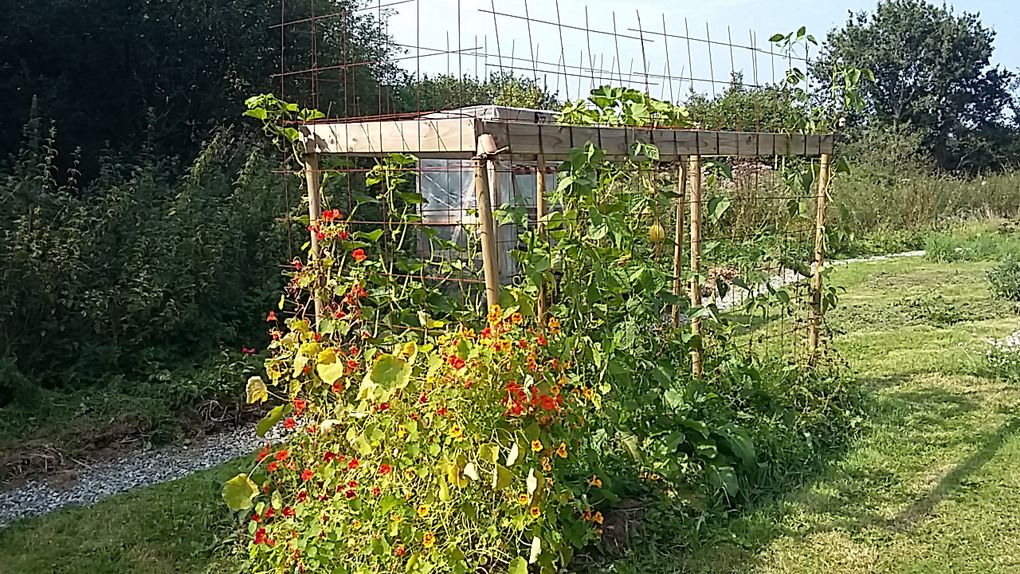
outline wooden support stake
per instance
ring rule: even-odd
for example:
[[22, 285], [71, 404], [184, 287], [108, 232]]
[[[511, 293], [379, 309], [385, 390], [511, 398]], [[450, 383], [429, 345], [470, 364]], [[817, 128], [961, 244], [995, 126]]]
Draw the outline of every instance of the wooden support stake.
[[[690, 216], [690, 241], [691, 245], [690, 266], [692, 275], [690, 287], [691, 306], [697, 311], [701, 306], [701, 284], [698, 276], [700, 272], [701, 240], [701, 226], [702, 222], [701, 209], [702, 175], [701, 155], [693, 155], [690, 159], [689, 175], [691, 179]], [[699, 378], [703, 376], [704, 372], [701, 336], [702, 332], [701, 318], [695, 316], [691, 321], [692, 334], [696, 337], [694, 348], [691, 352], [692, 360], [692, 376]]]
[[[321, 179], [319, 171], [319, 158], [317, 154], [305, 154], [304, 159], [304, 170], [306, 182], [308, 201], [309, 224], [311, 228], [310, 235], [309, 262], [315, 262], [321, 257], [316, 228], [321, 215]], [[317, 328], [323, 316], [323, 302], [317, 285], [313, 296], [315, 316], [315, 325]]]
[[819, 347], [819, 333], [823, 315], [822, 304], [822, 290], [823, 286], [822, 275], [825, 259], [825, 218], [826, 204], [830, 167], [830, 154], [821, 154], [820, 159], [818, 190], [816, 200], [816, 228], [814, 266], [812, 281], [812, 291], [811, 314], [809, 326], [809, 360], [813, 365], [817, 358]]
[[494, 144], [490, 135], [482, 134], [478, 140], [478, 155], [472, 160], [474, 171], [474, 182], [482, 248], [484, 280], [485, 278], [487, 306], [491, 307], [499, 304], [499, 295], [500, 285], [495, 228], [492, 212], [490, 193], [489, 164], [488, 154], [494, 150]]
[[[682, 158], [679, 163], [678, 176], [678, 189], [679, 197], [676, 204], [674, 245], [674, 266], [673, 271], [674, 277], [673, 294], [679, 298], [683, 295], [682, 266], [684, 231], [688, 176], [686, 158]], [[679, 328], [681, 309], [679, 304], [674, 304], [672, 310], [672, 323], [674, 328]]]
[[[546, 206], [545, 202], [546, 188], [546, 165], [544, 155], [538, 155], [536, 169], [537, 174], [536, 187], [536, 210], [537, 228], [539, 235], [544, 238], [545, 230], [544, 218], [546, 214]], [[538, 318], [540, 325], [546, 325], [547, 305], [546, 281], [543, 279], [539, 285], [538, 304]]]

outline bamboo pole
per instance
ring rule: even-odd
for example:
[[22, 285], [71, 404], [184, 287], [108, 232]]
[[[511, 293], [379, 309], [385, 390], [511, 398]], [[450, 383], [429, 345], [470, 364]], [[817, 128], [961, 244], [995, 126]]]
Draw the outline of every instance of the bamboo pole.
[[[310, 234], [309, 261], [313, 262], [317, 261], [321, 255], [318, 239], [317, 225], [321, 216], [321, 178], [319, 174], [319, 158], [317, 154], [305, 154], [304, 159], [304, 169], [307, 191]], [[320, 323], [323, 317], [323, 302], [319, 290], [320, 286], [316, 286], [316, 290], [313, 295], [316, 328]]]
[[489, 154], [493, 152], [495, 147], [491, 135], [481, 134], [478, 140], [478, 153], [472, 160], [474, 171], [474, 182], [482, 248], [483, 270], [486, 288], [486, 294], [487, 306], [491, 308], [499, 303], [499, 272], [494, 220], [493, 219], [490, 192], [489, 169]]
[[[676, 207], [674, 245], [674, 266], [673, 271], [674, 277], [673, 294], [678, 298], [683, 295], [682, 265], [686, 201], [688, 177], [686, 158], [682, 158], [679, 163], [678, 174], [678, 196]], [[681, 309], [679, 303], [673, 305], [672, 312], [672, 323], [674, 328], [678, 328], [680, 324], [680, 317]]]
[[[691, 180], [690, 215], [690, 267], [692, 276], [690, 286], [691, 307], [696, 311], [702, 306], [701, 285], [699, 277], [700, 269], [701, 243], [701, 226], [702, 222], [701, 209], [702, 175], [701, 155], [693, 155], [690, 159], [689, 175]], [[704, 373], [702, 343], [701, 339], [702, 327], [700, 317], [693, 317], [691, 321], [692, 334], [695, 336], [694, 347], [691, 352], [692, 360], [692, 373], [694, 377], [702, 377]]]
[[811, 314], [809, 326], [809, 360], [812, 364], [816, 361], [819, 348], [819, 333], [823, 315], [822, 304], [822, 292], [823, 284], [822, 275], [825, 259], [825, 216], [828, 184], [830, 169], [830, 154], [822, 154], [820, 158], [818, 189], [816, 200], [816, 229], [814, 263], [812, 282], [812, 291]]
[[[537, 228], [539, 235], [544, 237], [545, 233], [545, 229], [544, 218], [546, 214], [546, 165], [544, 155], [537, 155], [537, 162], [536, 169], [537, 173], [536, 188], [536, 210]], [[538, 317], [540, 325], [545, 325], [547, 312], [547, 298], [546, 285], [544, 276], [539, 286], [538, 301]]]

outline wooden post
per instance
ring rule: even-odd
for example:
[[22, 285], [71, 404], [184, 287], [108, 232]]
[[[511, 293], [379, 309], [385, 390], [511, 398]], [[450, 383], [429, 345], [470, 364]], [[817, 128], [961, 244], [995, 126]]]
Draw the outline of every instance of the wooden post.
[[483, 261], [483, 270], [486, 288], [487, 307], [492, 307], [499, 303], [499, 293], [500, 285], [495, 228], [492, 212], [489, 175], [489, 154], [495, 152], [495, 145], [490, 134], [481, 134], [478, 139], [477, 155], [473, 159], [474, 179]]
[[[309, 259], [311, 263], [317, 261], [321, 255], [317, 234], [316, 227], [321, 215], [321, 178], [319, 174], [319, 158], [317, 154], [305, 154], [304, 159], [304, 170], [306, 182], [308, 201], [309, 225], [312, 229], [310, 231], [310, 238]], [[313, 296], [315, 317], [315, 325], [317, 328], [323, 316], [323, 302], [319, 290], [320, 286], [316, 286], [316, 290]]]
[[[537, 174], [536, 187], [536, 208], [537, 230], [539, 235], [544, 237], [545, 233], [545, 225], [543, 220], [546, 214], [545, 196], [546, 194], [546, 165], [544, 155], [537, 155], [536, 170]], [[538, 302], [538, 318], [540, 325], [546, 325], [547, 305], [547, 297], [545, 280], [543, 279], [539, 285]]]
[[[701, 307], [701, 284], [698, 276], [700, 272], [701, 238], [701, 225], [702, 221], [701, 212], [702, 170], [700, 155], [693, 155], [690, 159], [689, 175], [691, 179], [690, 216], [690, 241], [691, 245], [690, 266], [692, 275], [690, 287], [691, 306], [696, 310]], [[704, 373], [701, 335], [702, 331], [701, 319], [697, 317], [691, 319], [692, 334], [698, 339], [691, 353], [692, 359], [692, 373], [694, 377], [702, 377]]]
[[[680, 158], [678, 173], [678, 189], [679, 197], [676, 204], [674, 245], [674, 266], [673, 271], [674, 277], [673, 294], [679, 298], [683, 295], [682, 266], [684, 231], [688, 173], [687, 169], [686, 158]], [[672, 311], [672, 323], [674, 328], [678, 328], [680, 324], [680, 304], [674, 304]]]
[[812, 292], [811, 313], [809, 327], [809, 360], [812, 364], [816, 361], [819, 348], [819, 333], [823, 315], [822, 304], [822, 275], [825, 259], [825, 218], [827, 190], [830, 168], [830, 154], [822, 154], [820, 158], [818, 189], [816, 200], [816, 229], [814, 263], [812, 282]]

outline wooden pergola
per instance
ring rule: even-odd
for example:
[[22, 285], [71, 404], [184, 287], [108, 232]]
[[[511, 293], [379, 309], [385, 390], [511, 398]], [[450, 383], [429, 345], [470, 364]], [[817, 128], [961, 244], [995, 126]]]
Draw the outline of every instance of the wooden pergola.
[[[759, 132], [741, 132], [649, 127], [579, 126], [543, 122], [467, 117], [437, 117], [389, 121], [351, 122], [328, 121], [305, 124], [299, 128], [303, 145], [310, 220], [316, 222], [320, 215], [320, 188], [319, 155], [381, 158], [396, 153], [410, 154], [421, 159], [449, 159], [472, 160], [474, 175], [487, 301], [492, 306], [499, 301], [499, 276], [489, 177], [490, 164], [496, 157], [537, 162], [539, 174], [545, 171], [546, 161], [565, 161], [573, 149], [591, 142], [603, 150], [607, 161], [624, 161], [630, 157], [634, 142], [653, 144], [659, 149], [659, 162], [680, 164], [679, 180], [684, 193], [689, 180], [691, 189], [689, 205], [691, 222], [701, 221], [701, 157], [753, 157], [792, 156], [820, 158], [817, 212], [814, 287], [810, 336], [812, 349], [817, 348], [818, 330], [821, 318], [821, 270], [824, 260], [824, 211], [830, 159], [834, 145], [834, 136]], [[695, 276], [690, 289], [691, 305], [701, 306], [701, 292], [696, 278], [699, 271], [701, 242], [700, 225], [691, 225], [691, 270]], [[540, 227], [544, 214], [544, 176], [538, 178], [537, 215]], [[677, 241], [675, 262], [676, 294], [681, 293], [680, 274], [681, 247]], [[681, 201], [677, 208], [677, 229], [681, 232], [684, 216]], [[318, 257], [317, 237], [311, 233], [311, 257]], [[322, 317], [321, 302], [316, 300], [316, 318]], [[700, 332], [700, 320], [694, 320], [694, 332]], [[544, 305], [540, 305], [540, 314], [544, 314]], [[674, 321], [679, 314], [674, 307]]]

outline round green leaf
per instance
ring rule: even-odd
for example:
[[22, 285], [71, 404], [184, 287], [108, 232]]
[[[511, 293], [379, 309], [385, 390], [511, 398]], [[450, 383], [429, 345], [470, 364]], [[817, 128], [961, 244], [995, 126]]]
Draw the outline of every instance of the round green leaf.
[[236, 512], [249, 509], [253, 506], [253, 501], [258, 494], [258, 489], [256, 484], [245, 474], [239, 474], [225, 483], [222, 492], [223, 498], [230, 510]]

